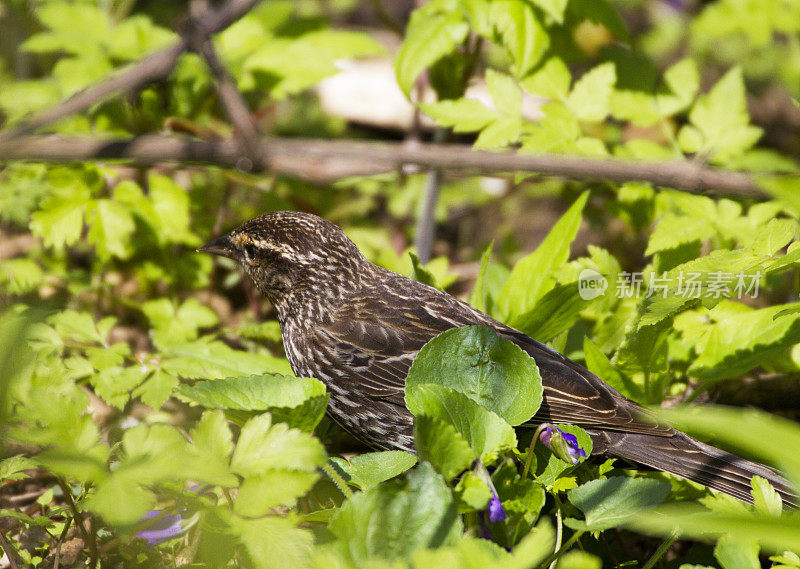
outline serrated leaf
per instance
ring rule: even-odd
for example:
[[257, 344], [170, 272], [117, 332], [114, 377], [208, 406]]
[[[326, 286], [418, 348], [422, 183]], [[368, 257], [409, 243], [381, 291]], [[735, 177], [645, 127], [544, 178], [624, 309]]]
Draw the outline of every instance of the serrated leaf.
[[231, 460], [231, 470], [244, 476], [256, 476], [269, 469], [283, 469], [313, 472], [325, 462], [325, 451], [320, 441], [306, 433], [295, 429], [291, 429], [284, 423], [272, 424], [272, 417], [267, 412], [248, 421], [243, 427]]
[[594, 122], [602, 121], [609, 114], [609, 102], [616, 79], [616, 69], [613, 63], [609, 62], [595, 67], [583, 75], [575, 84], [566, 101], [569, 108], [579, 120]]
[[398, 83], [406, 97], [410, 97], [412, 88], [419, 75], [442, 57], [454, 51], [457, 45], [464, 41], [469, 31], [469, 26], [456, 14], [448, 13], [428, 14], [417, 9], [412, 14], [406, 29], [406, 33], [402, 44], [395, 58], [394, 66]]
[[492, 122], [485, 128], [481, 131], [473, 146], [475, 150], [500, 149], [516, 142], [519, 138], [522, 126], [522, 119], [515, 117], [504, 117], [499, 118]]
[[521, 82], [522, 87], [532, 94], [538, 95], [561, 101], [565, 100], [570, 88], [571, 80], [571, 75], [569, 70], [563, 60], [557, 57], [550, 57], [538, 70], [524, 78]]
[[58, 249], [77, 243], [82, 231], [84, 214], [90, 201], [89, 189], [84, 186], [73, 187], [69, 192], [62, 192], [46, 198], [41, 205], [41, 209], [32, 215], [30, 227], [33, 233], [41, 237], [45, 246]]
[[357, 485], [360, 489], [365, 491], [378, 485], [405, 472], [416, 464], [418, 458], [410, 453], [403, 451], [382, 451], [357, 455], [348, 461], [341, 461], [340, 466], [351, 478], [351, 482]]
[[421, 384], [438, 384], [460, 392], [480, 405], [502, 417], [514, 426], [530, 419], [538, 409], [542, 399], [541, 379], [535, 361], [512, 342], [501, 338], [491, 328], [480, 326], [469, 326], [446, 331], [427, 343], [420, 351], [413, 363], [406, 380], [406, 400], [412, 412], [410, 390]]
[[780, 516], [783, 509], [783, 503], [779, 494], [774, 488], [769, 481], [759, 476], [753, 476], [751, 494], [754, 501], [754, 507], [757, 512], [766, 516]]
[[421, 104], [420, 109], [436, 121], [437, 125], [452, 128], [456, 133], [473, 132], [482, 130], [498, 117], [497, 113], [489, 109], [479, 101], [465, 98], [453, 100], [445, 100], [432, 103]]
[[696, 131], [684, 127], [679, 135], [679, 141], [684, 149], [689, 152], [702, 152], [710, 154], [711, 158], [717, 161], [722, 161], [742, 153], [756, 143], [762, 134], [761, 129], [749, 125], [749, 115], [747, 111], [744, 82], [741, 69], [737, 67], [731, 70], [715, 84], [708, 94], [700, 96], [689, 114], [689, 119]]
[[313, 535], [310, 531], [294, 527], [294, 523], [290, 518], [278, 517], [264, 517], [256, 519], [247, 519], [236, 516], [229, 516], [228, 522], [232, 533], [243, 546], [252, 565], [257, 569], [284, 569], [288, 567], [300, 569], [304, 569], [311, 566], [310, 558], [314, 541]]
[[36, 467], [36, 463], [29, 458], [22, 455], [16, 455], [0, 461], [0, 480], [5, 480], [10, 481], [17, 480], [21, 480], [29, 476], [22, 471], [29, 469], [32, 469]]
[[538, 62], [549, 45], [549, 37], [538, 20], [530, 4], [523, 0], [494, 0], [491, 4], [489, 10], [489, 18], [494, 28], [502, 40], [502, 44], [510, 58], [514, 62], [513, 69], [514, 75], [519, 78], [524, 77]]
[[722, 536], [718, 541], [714, 549], [714, 555], [724, 569], [759, 569], [762, 567], [759, 557], [759, 547], [753, 540], [743, 540], [730, 536]]
[[714, 227], [710, 221], [706, 219], [677, 215], [672, 213], [666, 213], [658, 222], [654, 231], [651, 233], [645, 255], [651, 255], [663, 251], [677, 248], [688, 243], [705, 240], [716, 234]]
[[319, 473], [277, 469], [250, 476], [245, 479], [239, 489], [234, 506], [234, 512], [238, 515], [246, 517], [258, 517], [267, 514], [271, 509], [281, 505], [292, 506], [296, 500], [306, 494], [312, 487], [319, 477]]
[[89, 227], [88, 238], [89, 242], [93, 244], [99, 257], [105, 261], [113, 257], [126, 259], [130, 256], [129, 241], [135, 229], [133, 217], [125, 206], [117, 202], [106, 199], [96, 200], [90, 209], [87, 218], [87, 223]]
[[787, 245], [796, 236], [797, 230], [797, 221], [786, 219], [772, 219], [765, 226], [760, 229], [755, 238], [751, 247], [756, 254], [766, 255], [770, 256]]
[[167, 372], [177, 376], [189, 379], [200, 379], [234, 377], [260, 373], [291, 374], [291, 368], [287, 360], [266, 355], [235, 350], [223, 343], [206, 337], [193, 342], [167, 346], [162, 352], [163, 361], [161, 367]]

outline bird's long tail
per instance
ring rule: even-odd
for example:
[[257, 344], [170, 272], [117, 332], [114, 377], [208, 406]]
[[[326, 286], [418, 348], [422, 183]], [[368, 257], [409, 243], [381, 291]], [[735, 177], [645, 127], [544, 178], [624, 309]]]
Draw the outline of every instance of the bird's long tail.
[[704, 485], [752, 504], [751, 485], [752, 477], [756, 475], [767, 479], [779, 493], [786, 507], [797, 508], [800, 503], [797, 493], [779, 473], [772, 469], [703, 443], [681, 433], [677, 433], [673, 436], [658, 436], [643, 434], [602, 431], [590, 432], [603, 449], [606, 455], [624, 459], [670, 473]]

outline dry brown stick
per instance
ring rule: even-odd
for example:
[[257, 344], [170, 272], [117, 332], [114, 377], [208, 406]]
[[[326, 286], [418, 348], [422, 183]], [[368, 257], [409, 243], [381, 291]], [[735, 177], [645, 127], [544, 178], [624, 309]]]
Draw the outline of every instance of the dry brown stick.
[[[147, 84], [164, 78], [172, 71], [179, 57], [189, 46], [188, 39], [183, 37], [174, 44], [143, 59], [126, 70], [73, 95], [55, 107], [38, 113], [14, 128], [4, 133], [0, 133], [0, 142], [30, 133], [46, 125], [86, 109], [116, 93], [136, 91]], [[203, 28], [212, 34], [224, 29], [244, 15], [262, 0], [231, 0], [203, 19]]]
[[[751, 197], [764, 197], [750, 174], [716, 169], [692, 162], [648, 162], [555, 155], [532, 155], [504, 152], [475, 151], [465, 145], [405, 144], [400, 143], [302, 139], [266, 137], [260, 139], [260, 151], [267, 169], [272, 173], [292, 176], [314, 182], [327, 182], [348, 176], [376, 174], [393, 170], [406, 163], [452, 171], [463, 171], [479, 173], [529, 172], [581, 180], [603, 180], [620, 183], [634, 181], [650, 182], [658, 186], [682, 189], [690, 192]], [[242, 158], [238, 143], [232, 140], [202, 141], [165, 136], [151, 135], [125, 140], [106, 140], [94, 137], [66, 137], [34, 135], [0, 143], [0, 161], [20, 160], [58, 162], [124, 159], [143, 167], [170, 161], [240, 167]]]
[[235, 134], [239, 137], [244, 153], [253, 161], [253, 169], [259, 170], [263, 169], [257, 130], [250, 111], [243, 97], [219, 58], [211, 40], [211, 33], [202, 25], [209, 9], [207, 0], [194, 0], [192, 4], [192, 15], [187, 33], [191, 48], [197, 53], [202, 56], [216, 80], [216, 86], [223, 108], [236, 130]]

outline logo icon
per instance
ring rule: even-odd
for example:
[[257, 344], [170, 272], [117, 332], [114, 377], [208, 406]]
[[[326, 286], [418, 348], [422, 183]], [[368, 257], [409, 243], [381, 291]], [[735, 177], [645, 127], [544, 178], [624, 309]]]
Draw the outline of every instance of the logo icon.
[[600, 273], [592, 269], [587, 268], [581, 271], [578, 278], [578, 289], [579, 295], [582, 299], [587, 301], [592, 300], [604, 294], [608, 288], [608, 280]]

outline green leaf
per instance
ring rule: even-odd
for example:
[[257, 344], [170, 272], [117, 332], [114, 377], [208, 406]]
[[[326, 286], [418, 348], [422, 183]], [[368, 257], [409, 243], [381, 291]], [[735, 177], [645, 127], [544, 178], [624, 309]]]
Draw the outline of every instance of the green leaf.
[[474, 285], [469, 298], [469, 303], [478, 310], [485, 311], [486, 307], [486, 292], [485, 280], [494, 243], [493, 240], [488, 247], [484, 251], [481, 256], [480, 265]]
[[423, 463], [408, 474], [408, 481], [397, 480], [375, 487], [368, 491], [357, 494], [345, 502], [330, 523], [329, 528], [338, 538], [338, 545], [346, 556], [356, 565], [361, 566], [370, 556], [387, 559], [408, 558], [417, 550], [424, 548], [435, 548], [454, 543], [461, 533], [462, 525], [448, 486], [429, 463]]
[[732, 536], [728, 535], [720, 538], [714, 549], [714, 555], [724, 569], [761, 569], [761, 564], [759, 557], [759, 548], [757, 544], [750, 540], [741, 540]]
[[36, 462], [22, 455], [16, 455], [0, 461], [0, 480], [6, 480], [10, 481], [21, 480], [28, 477], [28, 475], [22, 471], [36, 468]]
[[722, 77], [707, 95], [700, 96], [688, 116], [693, 127], [685, 126], [679, 133], [679, 143], [685, 152], [706, 153], [715, 161], [720, 162], [740, 154], [754, 145], [761, 136], [761, 129], [749, 125], [749, 116], [746, 105], [745, 88], [741, 68], [735, 67]]
[[797, 233], [797, 221], [786, 219], [772, 219], [767, 224], [759, 230], [751, 247], [756, 254], [767, 255], [772, 255], [790, 243]]
[[[534, 448], [536, 461], [536, 465], [533, 472], [540, 483], [550, 487], [554, 486], [563, 474], [572, 472], [578, 465], [572, 465], [567, 463], [556, 455], [543, 445], [537, 444]], [[591, 455], [593, 444], [589, 435], [581, 428], [574, 425], [564, 424], [558, 424], [555, 426], [563, 431], [575, 436], [578, 442], [579, 447], [585, 451], [587, 457]], [[580, 459], [582, 464], [584, 459]]]
[[355, 484], [361, 489], [366, 491], [385, 481], [393, 478], [405, 472], [415, 465], [418, 457], [405, 451], [383, 451], [362, 454], [355, 456], [347, 462], [341, 460], [339, 464], [351, 478], [351, 482]]
[[415, 10], [412, 14], [406, 29], [406, 33], [402, 44], [396, 56], [394, 64], [397, 81], [406, 97], [410, 97], [413, 85], [422, 72], [444, 56], [454, 51], [457, 46], [466, 39], [470, 27], [457, 15], [453, 13], [437, 13], [431, 14], [425, 11]]
[[200, 379], [234, 377], [268, 372], [278, 374], [292, 374], [289, 362], [283, 359], [261, 354], [232, 349], [222, 342], [205, 337], [193, 342], [167, 346], [162, 352], [163, 361], [161, 367], [169, 373], [186, 379]]
[[570, 502], [584, 513], [586, 526], [591, 531], [600, 531], [619, 526], [627, 522], [637, 513], [662, 503], [670, 493], [670, 484], [653, 479], [631, 478], [618, 476], [605, 479], [593, 480], [567, 492]]
[[722, 445], [741, 450], [745, 455], [760, 458], [778, 467], [793, 483], [795, 487], [800, 486], [800, 458], [796, 451], [800, 444], [800, 427], [795, 423], [770, 414], [753, 410], [743, 410], [705, 405], [700, 408], [688, 408], [654, 411], [657, 416], [683, 430], [702, 438], [713, 439]]
[[677, 248], [688, 243], [703, 241], [716, 234], [713, 224], [709, 220], [667, 213], [658, 221], [655, 230], [651, 233], [645, 255], [651, 255], [663, 251]]
[[508, 75], [489, 69], [486, 71], [486, 78], [487, 88], [492, 98], [495, 109], [504, 115], [514, 118], [520, 118], [522, 109], [522, 93], [516, 81]]
[[460, 392], [479, 404], [508, 421], [512, 425], [518, 425], [527, 421], [535, 414], [541, 404], [542, 394], [541, 380], [534, 360], [513, 343], [500, 337], [491, 328], [480, 326], [469, 326], [449, 330], [439, 335], [424, 346], [414, 360], [406, 380], [406, 400], [413, 413], [413, 398], [410, 394], [414, 387], [424, 384], [438, 384]]
[[565, 284], [558, 284], [543, 296], [528, 313], [519, 315], [514, 321], [514, 327], [541, 342], [548, 342], [560, 334], [570, 329], [577, 321], [582, 310], [586, 308], [590, 301], [582, 299], [578, 281]]
[[759, 513], [766, 516], [780, 516], [783, 509], [783, 503], [779, 494], [772, 486], [769, 481], [759, 476], [753, 476], [751, 493], [753, 497], [755, 510]]
[[[738, 376], [761, 364], [770, 362], [780, 352], [800, 341], [800, 313], [778, 315], [789, 308], [799, 308], [800, 304], [796, 303], [790, 305], [781, 305], [733, 314], [727, 314], [710, 326], [709, 336], [700, 355], [695, 359], [689, 369], [689, 373], [701, 379], [715, 381]], [[713, 309], [711, 313], [715, 318]]]
[[561, 24], [563, 23], [565, 10], [569, 0], [531, 0], [532, 3], [540, 8], [553, 19], [556, 23]]
[[304, 432], [290, 428], [284, 423], [272, 424], [272, 417], [266, 413], [248, 421], [243, 427], [231, 460], [231, 470], [244, 476], [256, 476], [268, 470], [285, 469], [306, 472], [313, 472], [325, 463], [326, 457], [324, 448], [319, 440]]
[[537, 18], [530, 4], [524, 0], [495, 0], [490, 4], [489, 18], [493, 27], [502, 40], [502, 44], [514, 64], [512, 68], [514, 75], [519, 78], [524, 77], [536, 64], [540, 59], [549, 45], [549, 37]]
[[292, 426], [310, 432], [323, 417], [328, 399], [324, 384], [314, 378], [301, 378], [276, 374], [262, 374], [248, 377], [235, 377], [197, 382], [193, 386], [181, 385], [178, 390], [180, 394], [207, 408], [215, 408], [230, 411], [242, 411], [247, 413], [232, 413], [232, 418], [245, 419], [255, 413], [270, 411], [275, 422], [285, 422]]
[[495, 111], [489, 109], [482, 103], [473, 99], [461, 98], [454, 100], [445, 100], [432, 103], [421, 104], [420, 109], [434, 120], [438, 126], [453, 128], [455, 133], [476, 132], [481, 130], [497, 119], [498, 115]]
[[89, 230], [87, 237], [89, 242], [95, 245], [96, 252], [101, 259], [106, 260], [115, 257], [126, 260], [130, 255], [129, 240], [135, 229], [133, 217], [128, 209], [124, 205], [111, 200], [101, 199], [94, 202], [93, 207], [89, 208], [87, 219]]
[[557, 101], [565, 101], [570, 88], [571, 80], [571, 75], [569, 70], [563, 60], [557, 57], [551, 57], [537, 70], [523, 79], [521, 83], [522, 87], [530, 93], [536, 95], [544, 96]]
[[498, 415], [484, 408], [465, 395], [452, 389], [435, 384], [420, 384], [406, 389], [406, 402], [409, 409], [416, 415], [425, 415], [436, 418], [452, 425], [480, 458], [487, 464], [494, 462], [499, 452], [516, 446], [516, 438], [513, 428]]
[[736, 512], [732, 513], [709, 511], [704, 508], [676, 504], [667, 506], [635, 516], [628, 525], [637, 531], [658, 535], [670, 535], [677, 527], [683, 538], [694, 538], [708, 540], [728, 534], [732, 539], [745, 543], [756, 542], [769, 551], [777, 553], [796, 548], [800, 540], [800, 521], [795, 517], [785, 517], [781, 518], [758, 516]]
[[579, 120], [594, 122], [602, 121], [609, 114], [609, 102], [616, 79], [616, 69], [613, 63], [609, 62], [600, 65], [585, 73], [575, 84], [566, 101], [568, 106]]
[[246, 517], [258, 517], [267, 514], [271, 509], [281, 505], [293, 506], [297, 499], [306, 494], [312, 487], [319, 477], [319, 472], [307, 472], [279, 469], [277, 470], [268, 470], [260, 474], [249, 476], [245, 479], [239, 489], [234, 506], [234, 512], [238, 515]]
[[442, 288], [439, 284], [434, 274], [420, 262], [419, 258], [415, 252], [409, 250], [409, 255], [412, 262], [412, 278], [417, 281], [442, 291]]
[[686, 58], [676, 63], [666, 70], [663, 77], [664, 82], [670, 93], [658, 93], [656, 97], [656, 103], [662, 116], [671, 116], [689, 107], [698, 91], [700, 82], [697, 66], [693, 59]]
[[638, 402], [644, 402], [641, 388], [607, 358], [605, 354], [586, 335], [583, 345], [586, 362], [586, 367], [593, 373], [622, 394], [631, 399]]
[[80, 237], [83, 227], [83, 217], [90, 200], [90, 193], [87, 186], [75, 186], [46, 198], [41, 205], [41, 209], [32, 215], [30, 227], [33, 233], [41, 237], [45, 246], [59, 249], [76, 243]]
[[153, 373], [146, 381], [133, 390], [132, 396], [141, 398], [143, 403], [155, 409], [159, 409], [169, 397], [178, 384], [178, 378], [165, 372], [157, 368]]
[[294, 527], [294, 523], [290, 518], [280, 517], [264, 517], [256, 519], [247, 519], [236, 516], [229, 516], [228, 522], [232, 533], [243, 546], [252, 565], [257, 569], [280, 569], [291, 568], [304, 569], [311, 566], [310, 558], [314, 541], [313, 535], [310, 531]]
[[468, 468], [478, 456], [469, 444], [454, 426], [436, 417], [425, 415], [418, 415], [414, 421], [414, 436], [415, 448], [421, 460], [430, 462], [445, 479], [449, 481]]
[[574, 239], [580, 226], [582, 211], [588, 199], [588, 191], [576, 200], [566, 213], [562, 216], [535, 251], [516, 263], [508, 280], [503, 287], [497, 300], [497, 307], [503, 320], [515, 326], [515, 318], [530, 311], [541, 297], [555, 285], [555, 271], [567, 262], [570, 244]]
[[209, 483], [229, 487], [238, 486], [238, 480], [229, 470], [230, 457], [234, 448], [231, 432], [223, 413], [217, 410], [204, 412], [199, 422], [191, 432], [193, 443], [190, 451], [198, 457], [204, 466], [203, 471], [203, 479]]

